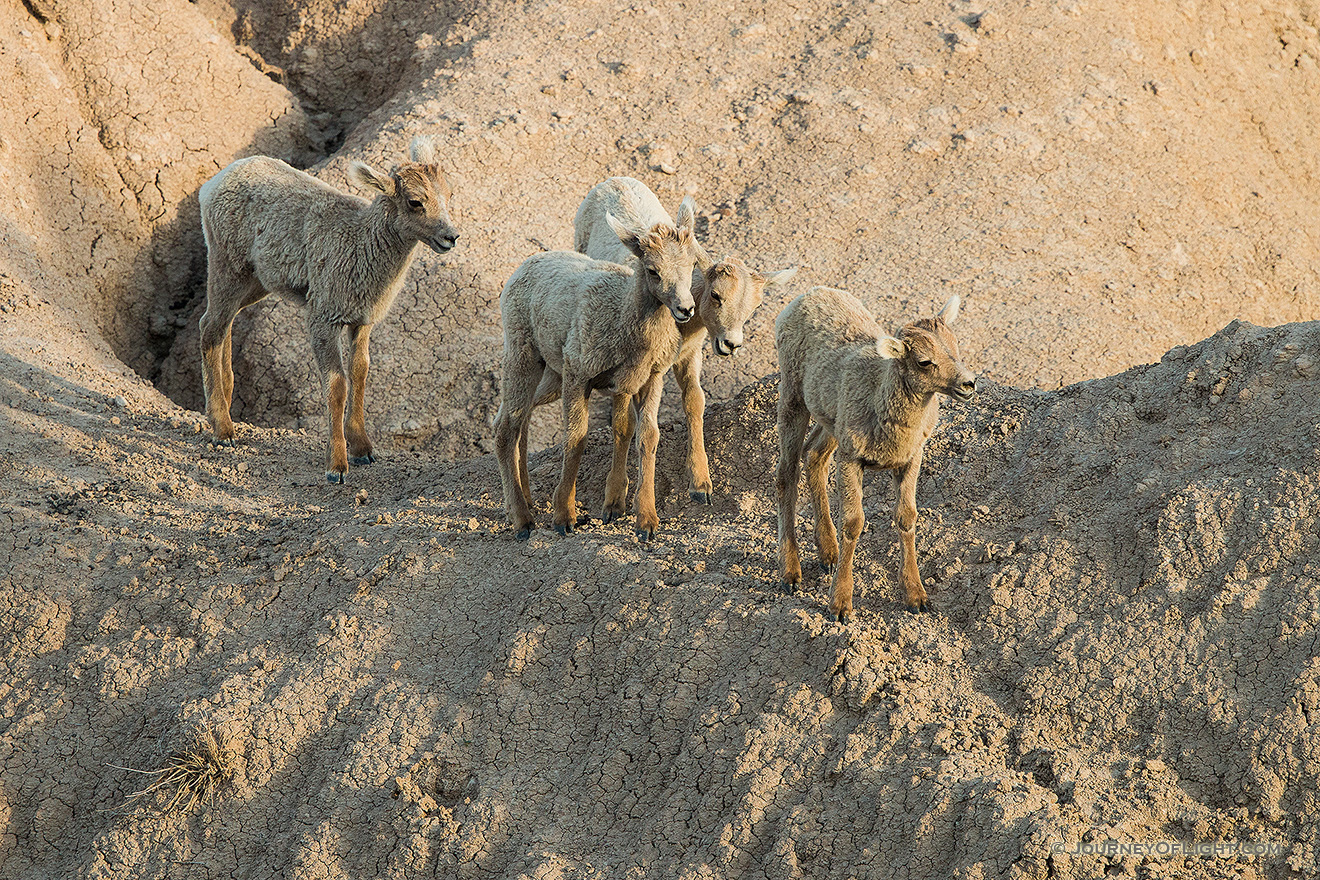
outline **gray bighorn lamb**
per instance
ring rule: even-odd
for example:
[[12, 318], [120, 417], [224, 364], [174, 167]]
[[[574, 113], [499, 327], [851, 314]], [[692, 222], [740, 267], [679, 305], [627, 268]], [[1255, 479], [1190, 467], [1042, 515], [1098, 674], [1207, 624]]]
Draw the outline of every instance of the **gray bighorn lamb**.
[[[587, 431], [587, 397], [593, 389], [607, 389], [614, 396], [613, 421], [615, 435], [630, 435], [635, 427], [632, 400], [635, 396], [642, 421], [642, 491], [638, 492], [636, 530], [641, 539], [649, 540], [659, 525], [653, 494], [655, 454], [659, 434], [657, 416], [663, 375], [675, 358], [680, 339], [677, 323], [690, 321], [695, 309], [690, 287], [698, 248], [693, 232], [695, 207], [687, 198], [680, 207], [677, 223], [634, 228], [607, 216], [607, 224], [638, 260], [633, 268], [571, 252], [553, 251], [530, 257], [512, 274], [501, 294], [504, 352], [501, 405], [494, 426], [507, 514], [520, 541], [529, 538], [533, 523], [527, 462], [528, 424], [542, 382], [562, 391], [565, 428], [563, 469], [553, 501], [553, 524], [561, 535], [572, 531], [576, 515], [575, 487]], [[616, 461], [606, 490], [606, 510], [622, 511], [628, 486], [616, 479], [627, 470]]]
[[[891, 469], [897, 497], [893, 519], [902, 541], [903, 555], [900, 581], [909, 611], [927, 611], [927, 597], [917, 566], [915, 540], [915, 491], [925, 442], [937, 422], [940, 392], [967, 401], [975, 392], [975, 378], [962, 363], [951, 326], [958, 314], [960, 298], [954, 295], [937, 316], [910, 323], [894, 338], [884, 332], [859, 300], [843, 291], [818, 286], [791, 301], [776, 319], [775, 334], [780, 370], [778, 421], [780, 452], [777, 479], [780, 571], [786, 588], [795, 589], [802, 580], [796, 530], [798, 481], [805, 436], [808, 481], [815, 511], [815, 535], [823, 567], [836, 570], [830, 609], [841, 622], [852, 616], [852, 566], [855, 547], [865, 523], [861, 497], [863, 467]], [[842, 555], [830, 515], [826, 482], [830, 459], [837, 448], [840, 511], [844, 521]], [[806, 438], [809, 420], [816, 421]]]
[[[372, 326], [387, 314], [403, 282], [419, 242], [442, 254], [453, 248], [458, 235], [447, 212], [451, 191], [429, 140], [414, 137], [410, 149], [411, 158], [386, 175], [359, 161], [352, 164], [349, 177], [356, 183], [380, 191], [373, 202], [347, 194], [276, 159], [260, 156], [234, 161], [203, 185], [198, 196], [208, 259], [207, 308], [200, 322], [205, 407], [218, 443], [231, 445], [235, 434], [230, 415], [234, 380], [232, 366], [232, 322], [239, 311], [273, 292], [306, 306], [312, 346], [327, 398], [330, 421], [326, 479], [343, 484], [351, 452], [354, 465], [375, 461], [365, 428], [364, 395], [369, 362], [368, 341]], [[351, 405], [345, 426], [345, 407], [349, 393], [340, 344], [346, 328], [351, 346]]]
[[[743, 326], [762, 301], [766, 288], [784, 283], [798, 271], [794, 268], [763, 274], [750, 269], [742, 260], [731, 256], [712, 264], [702, 251], [693, 273], [692, 286], [698, 320], [681, 325], [681, 346], [672, 367], [682, 395], [689, 437], [687, 465], [692, 500], [711, 504], [712, 486], [704, 443], [704, 415], [705, 397], [700, 382], [704, 344], [709, 334], [715, 353], [721, 357], [734, 355], [743, 343]], [[656, 225], [673, 223], [652, 191], [641, 182], [629, 177], [614, 177], [593, 186], [578, 208], [574, 221], [575, 250], [600, 260], [627, 263], [631, 256], [605, 220], [606, 215], [622, 219], [630, 228], [649, 228]], [[615, 467], [625, 466], [630, 436], [616, 436]], [[543, 380], [537, 403], [553, 400], [558, 391]], [[621, 499], [618, 510], [605, 509], [605, 522], [623, 513]], [[626, 471], [610, 478], [627, 488]]]

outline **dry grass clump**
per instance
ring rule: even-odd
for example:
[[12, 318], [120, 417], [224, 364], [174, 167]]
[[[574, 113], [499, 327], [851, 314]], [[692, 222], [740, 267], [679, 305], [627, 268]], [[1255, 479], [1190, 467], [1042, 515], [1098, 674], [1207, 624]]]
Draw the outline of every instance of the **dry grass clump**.
[[236, 754], [231, 741], [224, 733], [205, 727], [197, 735], [191, 745], [172, 756], [163, 768], [147, 771], [130, 768], [120, 768], [156, 778], [150, 784], [129, 796], [125, 805], [173, 786], [174, 794], [164, 806], [163, 812], [190, 811], [199, 804], [209, 804], [220, 789], [232, 779], [236, 769]]

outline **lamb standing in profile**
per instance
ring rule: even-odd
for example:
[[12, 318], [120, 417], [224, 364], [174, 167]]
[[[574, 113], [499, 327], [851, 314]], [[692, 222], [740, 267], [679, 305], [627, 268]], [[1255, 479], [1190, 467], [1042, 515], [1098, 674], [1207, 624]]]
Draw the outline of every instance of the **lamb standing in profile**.
[[[448, 215], [449, 187], [429, 140], [415, 137], [410, 148], [411, 159], [386, 176], [360, 161], [351, 164], [350, 179], [380, 192], [372, 202], [347, 194], [274, 158], [259, 156], [235, 161], [200, 188], [200, 209], [208, 260], [207, 308], [200, 322], [205, 406], [217, 443], [232, 445], [235, 431], [230, 416], [234, 380], [232, 368], [232, 322], [239, 311], [273, 292], [306, 306], [313, 351], [327, 396], [331, 429], [325, 478], [343, 484], [351, 452], [353, 464], [368, 464], [375, 460], [365, 428], [364, 395], [369, 362], [368, 341], [372, 326], [386, 315], [401, 287], [419, 242], [442, 254], [452, 249], [458, 236]], [[351, 404], [345, 426], [345, 407], [349, 393], [340, 344], [346, 328], [351, 346]]]
[[[975, 378], [961, 362], [957, 342], [949, 327], [957, 317], [960, 299], [955, 294], [937, 316], [908, 324], [895, 339], [884, 332], [859, 300], [845, 292], [817, 286], [789, 303], [776, 320], [775, 333], [780, 369], [778, 420], [780, 451], [777, 479], [780, 569], [785, 587], [795, 590], [802, 578], [796, 531], [798, 483], [804, 440], [808, 455], [807, 473], [815, 514], [815, 534], [823, 567], [836, 571], [830, 609], [841, 622], [852, 616], [852, 566], [855, 546], [865, 524], [861, 496], [863, 467], [891, 469], [897, 498], [893, 518], [904, 548], [900, 581], [909, 611], [928, 611], [927, 596], [917, 567], [915, 540], [915, 491], [925, 442], [937, 423], [940, 392], [967, 401], [975, 392]], [[837, 448], [840, 510], [844, 520], [842, 555], [830, 515], [826, 482], [830, 459]], [[807, 438], [808, 422], [816, 421]]]
[[[633, 228], [607, 215], [606, 224], [637, 260], [634, 268], [559, 250], [530, 257], [512, 274], [501, 294], [504, 352], [501, 405], [496, 418], [495, 433], [507, 514], [520, 541], [529, 538], [533, 525], [527, 458], [528, 428], [531, 412], [546, 387], [562, 391], [565, 428], [563, 469], [553, 502], [554, 527], [561, 535], [572, 531], [576, 517], [575, 486], [587, 432], [587, 397], [593, 389], [607, 389], [614, 397], [613, 420], [615, 436], [631, 435], [635, 427], [633, 397], [642, 420], [642, 489], [637, 496], [636, 533], [647, 541], [659, 526], [653, 495], [655, 456], [659, 433], [657, 417], [662, 378], [679, 349], [679, 324], [690, 320], [695, 310], [690, 287], [693, 267], [698, 258], [692, 201], [684, 200], [676, 223]], [[616, 459], [606, 491], [606, 511], [622, 512], [626, 501], [626, 459], [621, 466]]]
[[[703, 349], [708, 334], [717, 356], [733, 356], [743, 344], [743, 326], [763, 300], [766, 288], [784, 283], [796, 273], [796, 267], [762, 275], [734, 256], [712, 264], [702, 251], [691, 280], [698, 320], [680, 325], [681, 345], [672, 367], [681, 392], [689, 436], [687, 467], [690, 479], [690, 498], [709, 505], [713, 491], [704, 444], [704, 393], [700, 384]], [[575, 214], [575, 249], [599, 260], [626, 263], [632, 256], [606, 223], [606, 215], [622, 219], [630, 228], [647, 228], [672, 222], [653, 192], [640, 181], [625, 177], [613, 177], [591, 188]], [[610, 479], [627, 487], [626, 462], [631, 436], [616, 436], [615, 467], [626, 469]], [[558, 392], [543, 380], [537, 402], [550, 401]], [[606, 507], [605, 521], [623, 510], [613, 511]], [[654, 494], [653, 486], [645, 490]]]

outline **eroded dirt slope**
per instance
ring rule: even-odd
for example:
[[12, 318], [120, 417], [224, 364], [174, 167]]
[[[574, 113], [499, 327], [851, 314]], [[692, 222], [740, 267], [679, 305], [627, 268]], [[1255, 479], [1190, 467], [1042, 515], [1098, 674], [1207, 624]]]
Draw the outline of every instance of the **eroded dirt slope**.
[[[826, 619], [824, 577], [794, 597], [780, 593], [774, 559], [772, 378], [713, 408], [708, 421], [718, 503], [711, 509], [686, 504], [681, 427], [668, 425], [662, 446], [663, 534], [650, 548], [636, 544], [629, 525], [585, 527], [565, 540], [544, 529], [517, 545], [502, 522], [497, 473], [490, 456], [451, 466], [428, 454], [400, 452], [355, 473], [354, 489], [322, 484], [318, 433], [255, 429], [237, 450], [207, 445], [198, 416], [113, 377], [83, 384], [37, 353], [0, 362], [6, 672], [0, 681], [0, 877], [175, 877], [179, 867], [257, 877], [650, 877], [1315, 876], [1319, 602], [1316, 323], [1264, 329], [1238, 323], [1151, 366], [1048, 393], [989, 385], [973, 406], [948, 406], [919, 489], [919, 548], [936, 613], [911, 617], [896, 600], [897, 546], [886, 525], [887, 478], [867, 480], [868, 531], [859, 552], [859, 621], [848, 629]], [[232, 736], [238, 773], [214, 803], [188, 814], [158, 812], [171, 792], [126, 804], [142, 777], [204, 725]], [[1250, 859], [1107, 859], [1054, 852], [1104, 840], [1278, 840], [1284, 854]], [[604, 431], [593, 433], [580, 499], [599, 506], [607, 449]], [[549, 453], [534, 460], [542, 516], [557, 461]]]
[[[766, 2], [734, 7], [677, 2], [489, 3], [440, 15], [427, 4], [385, 0], [343, 8], [323, 0], [233, 6], [266, 26], [250, 38], [269, 61], [289, 68], [291, 84], [316, 83], [316, 96], [371, 109], [320, 173], [342, 185], [349, 157], [390, 165], [418, 132], [438, 135], [455, 178], [463, 244], [446, 259], [423, 253], [395, 310], [378, 330], [370, 410], [374, 424], [398, 443], [462, 457], [487, 449], [499, 366], [498, 290], [517, 264], [543, 248], [569, 247], [572, 212], [591, 185], [614, 173], [641, 177], [672, 207], [690, 190], [705, 211], [698, 228], [715, 253], [736, 252], [763, 269], [809, 264], [790, 289], [769, 301], [753, 321], [743, 357], [708, 364], [708, 389], [720, 399], [775, 369], [769, 327], [784, 299], [815, 283], [849, 288], [896, 326], [958, 292], [967, 299], [965, 341], [978, 366], [1003, 383], [1047, 388], [1119, 371], [1241, 318], [1262, 324], [1313, 319], [1319, 306], [1315, 270], [1318, 21], [1309, 4], [1123, 3]], [[320, 425], [323, 406], [296, 310], [274, 304], [257, 308], [238, 331], [236, 414], [259, 425]], [[188, 325], [160, 373], [159, 387], [190, 408], [199, 405], [195, 326]], [[338, 45], [373, 61], [380, 76], [357, 85], [330, 53]]]
[[[9, 196], [0, 210], [0, 878], [335, 877], [1316, 877], [1320, 594], [1317, 537], [1320, 324], [1250, 325], [1314, 318], [1316, 15], [1311, 5], [1051, 3], [1012, 8], [964, 3], [555, 4], [198, 0], [0, 0], [0, 180]], [[512, 542], [487, 444], [499, 372], [498, 288], [526, 255], [568, 243], [571, 212], [592, 183], [618, 172], [643, 177], [669, 206], [694, 191], [704, 240], [764, 268], [810, 264], [753, 322], [744, 359], [710, 363], [708, 433], [717, 497], [713, 509], [687, 503], [682, 425], [667, 424], [658, 483], [665, 529], [654, 545], [638, 546], [628, 523]], [[238, 325], [236, 415], [251, 422], [236, 450], [211, 447], [196, 407], [200, 261], [195, 188], [234, 156], [266, 151], [301, 163], [332, 150], [314, 171], [339, 185], [353, 157], [389, 167], [416, 133], [438, 136], [455, 179], [463, 245], [445, 260], [423, 253], [395, 310], [376, 333], [369, 421], [389, 453], [342, 488], [323, 484], [321, 399], [296, 310], [267, 303]], [[974, 406], [949, 406], [919, 489], [921, 557], [936, 613], [912, 618], [897, 602], [887, 478], [869, 479], [856, 625], [828, 621], [823, 575], [787, 597], [775, 572], [773, 318], [784, 299], [817, 282], [851, 288], [893, 325], [964, 295], [959, 331], [969, 363], [990, 377]], [[210, 804], [169, 811], [172, 789], [132, 798], [201, 729], [219, 729], [231, 745], [234, 775]], [[1278, 853], [1248, 859], [1069, 855], [1104, 840], [1278, 842]], [[578, 497], [598, 509], [607, 459], [605, 421], [597, 421]], [[553, 451], [533, 460], [542, 522], [559, 463]], [[559, 416], [548, 406], [537, 430], [546, 442]]]
[[309, 159], [306, 123], [296, 98], [261, 74], [186, 0], [145, 3], [138, 0], [5, 0], [0, 5], [0, 76], [7, 90], [0, 104], [0, 184], [7, 194], [0, 208], [0, 308], [5, 318], [32, 326], [40, 338], [45, 318], [34, 321], [25, 309], [55, 310], [108, 340], [122, 361], [149, 377], [190, 313], [194, 295], [204, 284], [204, 255], [195, 197], [200, 184], [235, 157], [263, 152], [296, 162]]

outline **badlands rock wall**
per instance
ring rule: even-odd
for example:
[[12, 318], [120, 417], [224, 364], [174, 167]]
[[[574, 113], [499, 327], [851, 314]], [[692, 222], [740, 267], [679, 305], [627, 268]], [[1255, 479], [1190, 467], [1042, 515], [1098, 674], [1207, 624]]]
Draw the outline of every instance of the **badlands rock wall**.
[[[967, 299], [966, 345], [976, 365], [1001, 382], [1049, 389], [1153, 359], [1174, 344], [1202, 338], [1238, 316], [1264, 325], [1312, 318], [1317, 308], [1313, 231], [1316, 206], [1317, 23], [1310, 6], [1195, 3], [1136, 8], [1117, 2], [988, 5], [963, 3], [762, 3], [734, 8], [680, 3], [489, 4], [432, 12], [428, 3], [380, 2], [344, 10], [325, 2], [234, 4], [255, 26], [251, 42], [316, 100], [360, 121], [319, 174], [342, 185], [349, 157], [391, 164], [417, 132], [437, 135], [455, 179], [463, 245], [446, 259], [423, 253], [395, 310], [378, 331], [370, 408], [373, 424], [398, 442], [462, 457], [487, 448], [499, 367], [498, 291], [513, 268], [541, 248], [569, 247], [572, 211], [591, 185], [610, 174], [637, 175], [672, 205], [691, 190], [705, 211], [698, 229], [713, 252], [737, 252], [761, 268], [808, 264], [784, 298], [818, 282], [852, 289], [895, 325], [959, 292]], [[258, 425], [320, 425], [323, 406], [294, 308], [262, 305], [238, 328], [236, 414]], [[709, 364], [708, 390], [721, 399], [775, 368], [769, 327], [784, 299], [772, 298], [753, 321], [744, 355]], [[200, 403], [195, 332], [190, 322], [158, 376], [161, 389], [191, 408]], [[344, 47], [391, 76], [359, 82], [329, 59]], [[542, 418], [541, 441], [552, 439], [557, 413]]]

